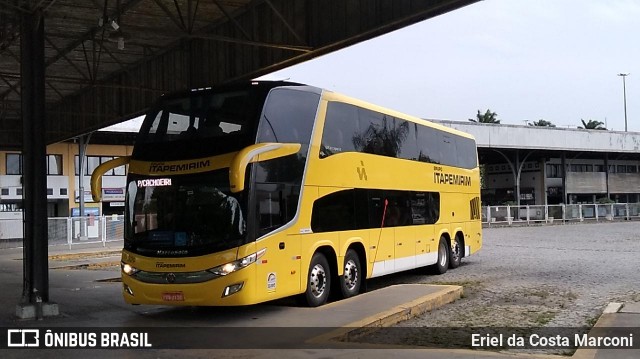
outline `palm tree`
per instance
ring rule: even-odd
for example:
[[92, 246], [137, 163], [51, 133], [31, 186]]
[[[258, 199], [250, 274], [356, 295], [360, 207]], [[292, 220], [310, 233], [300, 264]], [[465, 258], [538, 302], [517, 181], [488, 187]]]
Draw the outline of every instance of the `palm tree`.
[[476, 119], [469, 119], [469, 121], [479, 123], [483, 123], [500, 124], [500, 120], [497, 119], [497, 113], [493, 112], [491, 112], [488, 108], [487, 111], [483, 114], [482, 114], [479, 109], [477, 112]]
[[580, 126], [577, 128], [584, 129], [592, 129], [601, 130], [605, 130], [607, 129], [603, 126], [604, 124], [603, 122], [594, 120], [588, 120], [588, 122], [585, 122], [582, 118], [581, 121], [583, 125], [584, 126]]
[[557, 127], [552, 122], [542, 119], [541, 119], [537, 121], [533, 121], [532, 123], [528, 123], [529, 126], [548, 127]]

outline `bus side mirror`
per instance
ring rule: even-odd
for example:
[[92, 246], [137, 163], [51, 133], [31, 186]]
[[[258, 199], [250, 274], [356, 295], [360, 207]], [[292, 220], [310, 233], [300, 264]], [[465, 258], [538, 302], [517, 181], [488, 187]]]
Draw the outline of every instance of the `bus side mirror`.
[[112, 169], [129, 163], [131, 158], [128, 156], [113, 159], [102, 164], [96, 167], [92, 173], [90, 182], [91, 190], [92, 197], [94, 202], [100, 202], [102, 197], [101, 179], [104, 173]]
[[247, 147], [243, 149], [234, 156], [231, 163], [229, 172], [230, 188], [231, 192], [236, 193], [240, 192], [244, 190], [244, 183], [247, 165], [251, 162], [263, 161], [278, 158], [297, 153], [301, 149], [301, 144], [295, 143], [259, 143]]

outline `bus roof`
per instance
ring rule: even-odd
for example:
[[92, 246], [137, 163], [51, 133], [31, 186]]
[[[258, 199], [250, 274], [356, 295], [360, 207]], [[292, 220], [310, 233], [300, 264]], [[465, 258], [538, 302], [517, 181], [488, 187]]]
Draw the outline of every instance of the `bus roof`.
[[322, 94], [323, 98], [329, 101], [334, 101], [347, 103], [413, 122], [422, 125], [431, 127], [446, 132], [468, 138], [475, 139], [471, 134], [448, 127], [414, 116], [380, 106], [352, 97], [329, 90], [313, 86], [295, 82], [285, 81], [252, 81], [248, 82], [244, 81], [212, 86], [180, 91], [161, 95], [163, 100], [179, 97], [182, 97], [201, 92], [224, 90], [245, 87], [249, 84], [267, 89], [283, 87], [296, 87], [302, 91], [307, 91]]

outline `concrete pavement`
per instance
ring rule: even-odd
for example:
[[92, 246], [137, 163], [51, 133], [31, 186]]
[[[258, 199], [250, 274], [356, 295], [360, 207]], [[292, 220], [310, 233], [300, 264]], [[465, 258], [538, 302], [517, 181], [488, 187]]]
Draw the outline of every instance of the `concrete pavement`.
[[[2, 349], [0, 354], [3, 358], [40, 357], [44, 358], [77, 357], [109, 358], [115, 356], [122, 357], [151, 358], [180, 356], [189, 358], [212, 357], [275, 357], [288, 358], [365, 357], [369, 359], [393, 357], [413, 358], [435, 357], [460, 359], [467, 358], [553, 358], [558, 356], [539, 354], [518, 354], [476, 350], [430, 349], [356, 343], [343, 341], [364, 328], [387, 327], [455, 300], [462, 294], [462, 288], [454, 286], [410, 285], [394, 285], [317, 308], [299, 308], [291, 300], [285, 300], [248, 307], [228, 308], [210, 308], [130, 306], [121, 300], [118, 268], [120, 243], [115, 242], [106, 247], [94, 246], [50, 249], [50, 277], [50, 298], [60, 305], [60, 316], [37, 321], [18, 320], [15, 316], [15, 306], [19, 302], [22, 285], [22, 273], [21, 250], [5, 250], [0, 253], [0, 283], [4, 289], [0, 291], [0, 327], [7, 328], [42, 327], [81, 328], [109, 327], [122, 328], [142, 327], [148, 329], [178, 327], [184, 330], [191, 328], [205, 328], [216, 337], [209, 340], [225, 340], [220, 349], [153, 349], [135, 350], [63, 349], [49, 350]], [[594, 328], [625, 327], [638, 329], [640, 325], [640, 303], [628, 303], [607, 314], [603, 314]], [[592, 349], [579, 349], [573, 357], [579, 359], [619, 359], [640, 357], [638, 350]], [[252, 332], [257, 339], [254, 344], [245, 344]], [[0, 333], [2, 340], [6, 340], [5, 333]], [[197, 341], [200, 336], [196, 334], [192, 340]], [[640, 342], [640, 335], [635, 339]]]

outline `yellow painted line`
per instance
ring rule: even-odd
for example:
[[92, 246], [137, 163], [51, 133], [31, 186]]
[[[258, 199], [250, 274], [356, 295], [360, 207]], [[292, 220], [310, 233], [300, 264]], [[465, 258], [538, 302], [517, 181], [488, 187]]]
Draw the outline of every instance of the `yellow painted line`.
[[120, 268], [120, 261], [111, 261], [109, 262], [85, 263], [81, 264], [64, 266], [51, 268], [51, 269], [66, 270], [108, 270], [114, 268]]
[[107, 251], [75, 253], [60, 254], [52, 255], [48, 256], [49, 260], [55, 260], [59, 261], [68, 260], [82, 259], [95, 258], [102, 258], [116, 256], [120, 256], [123, 252], [120, 250], [107, 250]]
[[[606, 314], [602, 314], [592, 329], [596, 327], [615, 327], [614, 321], [614, 317], [617, 313], [608, 313]], [[571, 358], [574, 359], [594, 359], [597, 353], [598, 349], [580, 349], [579, 347]]]
[[407, 303], [402, 304], [364, 319], [354, 322], [348, 324], [325, 334], [309, 339], [307, 343], [319, 344], [334, 341], [344, 342], [363, 335], [382, 327], [386, 327], [411, 318], [423, 313], [437, 308], [454, 301], [462, 296], [463, 290], [462, 286], [455, 286], [448, 285], [444, 286], [437, 286], [443, 288], [444, 292], [440, 291], [423, 296]]

